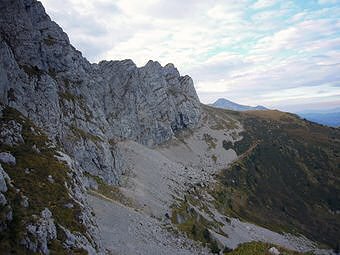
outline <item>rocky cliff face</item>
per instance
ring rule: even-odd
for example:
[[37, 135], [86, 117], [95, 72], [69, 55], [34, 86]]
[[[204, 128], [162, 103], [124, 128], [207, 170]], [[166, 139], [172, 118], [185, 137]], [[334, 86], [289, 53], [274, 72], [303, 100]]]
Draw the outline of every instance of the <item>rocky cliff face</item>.
[[[86, 209], [86, 203], [83, 178], [84, 172], [100, 177], [109, 184], [118, 184], [124, 167], [121, 158], [121, 153], [116, 145], [118, 141], [129, 139], [150, 147], [160, 144], [168, 140], [180, 129], [196, 127], [201, 119], [201, 107], [190, 76], [181, 76], [177, 70], [171, 63], [163, 67], [157, 62], [149, 61], [144, 67], [138, 68], [131, 60], [117, 61], [103, 61], [97, 64], [91, 64], [71, 45], [67, 36], [57, 24], [50, 20], [41, 3], [35, 0], [2, 0], [0, 4], [0, 82], [1, 152], [10, 152], [17, 164], [11, 165], [5, 159], [1, 161], [4, 170], [0, 167], [1, 200], [0, 207], [6, 206], [6, 215], [0, 219], [0, 232], [13, 224], [12, 215], [22, 210], [22, 206], [10, 202], [11, 195], [25, 201], [24, 219], [34, 212], [34, 222], [27, 219], [26, 236], [21, 239], [21, 244], [32, 251], [48, 253], [47, 242], [52, 242], [57, 251], [62, 232], [63, 247], [71, 249], [83, 249], [91, 253], [100, 252], [101, 248], [95, 237], [96, 230], [90, 219], [90, 211]], [[28, 197], [32, 204], [27, 204], [23, 193], [36, 188], [31, 186], [27, 176], [32, 174], [39, 179], [41, 175], [46, 175], [46, 166], [50, 174], [38, 185], [54, 187], [60, 191], [57, 185], [63, 186], [65, 199], [56, 201], [65, 203], [50, 210], [42, 205], [46, 202], [51, 201], [51, 197], [42, 198], [35, 205], [34, 199], [39, 199], [34, 192]], [[58, 153], [57, 147], [72, 158], [67, 159], [69, 167], [65, 169], [55, 160], [53, 155]], [[54, 175], [59, 176], [58, 167], [63, 168], [65, 176], [56, 181]], [[76, 217], [81, 222], [74, 225], [67, 221], [66, 215], [72, 219]], [[91, 225], [93, 229], [84, 235], [83, 225]], [[47, 133], [48, 137], [41, 143], [41, 132]], [[16, 186], [11, 185], [11, 177], [17, 178]], [[44, 157], [43, 161], [31, 161], [36, 157]], [[55, 162], [56, 169], [51, 168], [50, 162]], [[51, 150], [47, 142], [53, 144], [55, 149]], [[25, 156], [21, 150], [28, 150]], [[47, 227], [40, 229], [39, 224]], [[33, 130], [39, 129], [38, 134]], [[41, 165], [46, 160], [46, 165]], [[23, 191], [19, 189], [20, 184]]]
[[[58, 25], [51, 21], [41, 4], [35, 0], [1, 0], [0, 7], [0, 253], [17, 254], [35, 253], [44, 254], [132, 254], [136, 251], [143, 254], [210, 254], [207, 248], [201, 247], [203, 243], [209, 245], [212, 252], [232, 248], [244, 242], [255, 241], [269, 242], [299, 251], [316, 250], [315, 244], [304, 238], [282, 235], [228, 216], [232, 215], [261, 223], [274, 229], [290, 227], [326, 243], [335, 242], [334, 236], [339, 236], [334, 222], [339, 222], [338, 189], [338, 132], [321, 128], [285, 115], [272, 111], [260, 111], [243, 114], [205, 106], [201, 107], [190, 77], [181, 75], [171, 63], [163, 67], [157, 62], [150, 61], [139, 69], [131, 60], [117, 61], [104, 61], [92, 65], [71, 45], [67, 36]], [[178, 130], [197, 127], [197, 129], [178, 132], [175, 139], [170, 140]], [[197, 239], [200, 243], [190, 242], [187, 238]], [[296, 212], [296, 208], [302, 208], [303, 215]], [[177, 230], [185, 232], [187, 237], [178, 234]], [[220, 171], [230, 165], [229, 171]], [[87, 191], [93, 195], [88, 199]], [[289, 188], [289, 183], [297, 184]], [[273, 197], [268, 201], [268, 193]]]
[[67, 36], [57, 24], [51, 21], [40, 2], [33, 0], [5, 0], [0, 3], [0, 100], [2, 104], [10, 106], [18, 110], [47, 132], [50, 138], [57, 142], [72, 156], [78, 161], [84, 170], [103, 178], [109, 183], [118, 183], [122, 167], [119, 158], [119, 151], [115, 150], [116, 140], [131, 139], [149, 146], [159, 144], [171, 138], [176, 131], [188, 127], [195, 127], [200, 119], [200, 104], [191, 78], [187, 76], [182, 77], [172, 63], [163, 67], [157, 62], [149, 61], [143, 68], [138, 68], [131, 60], [117, 61], [103, 61], [98, 64], [91, 64], [71, 45]]

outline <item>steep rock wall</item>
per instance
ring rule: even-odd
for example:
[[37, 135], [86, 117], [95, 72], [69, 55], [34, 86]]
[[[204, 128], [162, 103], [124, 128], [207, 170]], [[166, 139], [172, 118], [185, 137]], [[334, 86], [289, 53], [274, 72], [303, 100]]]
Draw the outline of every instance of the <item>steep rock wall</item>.
[[115, 147], [117, 140], [130, 139], [151, 147], [170, 139], [176, 131], [184, 128], [197, 126], [201, 117], [201, 107], [190, 76], [181, 76], [176, 68], [171, 63], [163, 67], [157, 62], [149, 61], [144, 67], [138, 68], [131, 60], [115, 61], [103, 61], [98, 64], [91, 64], [71, 45], [67, 36], [57, 24], [50, 20], [41, 3], [35, 0], [5, 0], [0, 2], [0, 103], [15, 108], [47, 132], [50, 138], [55, 141], [78, 162], [83, 170], [101, 177], [111, 184], [119, 183], [119, 177], [123, 168], [120, 153]]

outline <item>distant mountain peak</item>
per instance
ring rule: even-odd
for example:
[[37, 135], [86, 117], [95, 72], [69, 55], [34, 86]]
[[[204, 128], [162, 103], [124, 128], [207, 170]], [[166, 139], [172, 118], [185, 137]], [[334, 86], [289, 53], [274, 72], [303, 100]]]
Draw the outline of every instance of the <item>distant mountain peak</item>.
[[254, 107], [251, 106], [238, 104], [227, 99], [223, 98], [219, 98], [212, 104], [210, 105], [219, 108], [227, 109], [232, 110], [239, 111], [258, 110], [269, 110], [265, 107], [260, 105], [258, 105]]

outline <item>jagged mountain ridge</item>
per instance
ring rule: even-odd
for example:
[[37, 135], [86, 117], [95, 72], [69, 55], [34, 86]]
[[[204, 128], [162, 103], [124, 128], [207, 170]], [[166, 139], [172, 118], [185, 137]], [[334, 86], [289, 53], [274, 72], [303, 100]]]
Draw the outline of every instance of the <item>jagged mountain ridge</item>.
[[[103, 61], [98, 64], [91, 64], [70, 44], [67, 36], [58, 25], [51, 21], [40, 2], [26, 0], [24, 1], [1, 1], [1, 59], [1, 84], [0, 97], [2, 103], [17, 109], [47, 131], [50, 137], [60, 143], [70, 155], [74, 156], [85, 170], [97, 175], [101, 171], [101, 176], [111, 183], [117, 183], [119, 179], [119, 154], [113, 155], [110, 151], [116, 140], [128, 138], [150, 146], [161, 143], [171, 138], [175, 131], [185, 127], [194, 127], [200, 119], [200, 104], [191, 78], [187, 76], [181, 77], [172, 63], [163, 67], [157, 62], [149, 61], [145, 67], [139, 68], [130, 60], [118, 61]], [[80, 138], [76, 141], [69, 139], [76, 136]]]
[[[57, 24], [50, 20], [41, 3], [35, 0], [4, 0], [0, 4], [0, 95], [3, 141], [15, 141], [9, 135], [22, 138], [19, 143], [2, 143], [1, 150], [11, 154], [2, 154], [3, 176], [8, 176], [6, 172], [21, 171], [30, 172], [21, 167], [27, 159], [20, 156], [20, 148], [29, 141], [34, 134], [23, 135], [21, 118], [27, 118], [26, 122], [32, 120], [31, 129], [39, 128], [48, 135], [49, 140], [70, 156], [68, 163], [76, 170], [65, 170], [70, 174], [76, 175], [80, 180], [74, 185], [68, 184], [69, 194], [76, 194], [75, 198], [69, 198], [72, 204], [80, 203], [81, 219], [72, 219], [87, 224], [85, 231], [73, 235], [72, 225], [68, 226], [59, 220], [61, 214], [72, 211], [74, 207], [66, 208], [64, 212], [44, 210], [40, 205], [36, 207], [32, 204], [29, 208], [42, 217], [38, 222], [51, 222], [49, 229], [33, 230], [35, 225], [27, 225], [28, 235], [32, 235], [34, 239], [27, 239], [24, 235], [15, 237], [11, 244], [3, 243], [9, 249], [16, 249], [18, 243], [34, 252], [48, 253], [47, 243], [54, 239], [62, 233], [67, 234], [64, 249], [80, 248], [92, 254], [103, 252], [93, 224], [83, 219], [90, 218], [90, 211], [86, 206], [84, 190], [85, 185], [83, 171], [99, 177], [109, 184], [117, 184], [124, 169], [120, 150], [116, 147], [116, 143], [127, 138], [151, 147], [169, 140], [179, 129], [196, 127], [201, 117], [201, 106], [190, 76], [181, 76], [172, 63], [162, 67], [158, 62], [150, 61], [144, 67], [138, 68], [131, 60], [115, 61], [103, 61], [97, 64], [91, 64], [71, 45], [67, 36]], [[4, 227], [19, 228], [11, 218], [11, 214], [17, 215], [22, 209], [13, 204], [2, 195], [2, 204], [9, 208]], [[31, 189], [27, 177], [16, 177], [20, 188]], [[36, 148], [32, 151], [46, 157], [50, 157], [54, 154], [43, 154], [44, 145], [30, 144]], [[18, 158], [14, 171], [6, 162], [6, 157]], [[1, 191], [6, 192], [11, 179], [3, 177], [4, 187]], [[43, 168], [38, 161], [27, 164], [37, 169]], [[56, 172], [51, 171], [51, 179], [43, 179], [41, 185], [47, 185]], [[19, 113], [6, 115], [15, 109]], [[71, 217], [79, 217], [78, 211]], [[7, 240], [14, 237], [1, 236]], [[60, 249], [60, 243], [53, 248]], [[41, 139], [39, 135], [33, 139]], [[63, 181], [61, 177], [56, 183]], [[57, 150], [50, 153], [58, 154]]]
[[210, 105], [212, 106], [224, 109], [237, 111], [241, 111], [258, 110], [269, 110], [265, 107], [260, 105], [254, 107], [246, 105], [237, 104], [237, 103], [231, 101], [224, 98], [219, 98], [212, 104]]

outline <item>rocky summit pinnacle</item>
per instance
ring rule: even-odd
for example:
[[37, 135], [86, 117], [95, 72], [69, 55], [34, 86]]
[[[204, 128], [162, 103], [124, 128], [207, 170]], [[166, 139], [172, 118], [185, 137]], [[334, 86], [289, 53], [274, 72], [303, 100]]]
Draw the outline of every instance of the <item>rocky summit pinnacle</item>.
[[95, 175], [99, 175], [109, 183], [119, 183], [120, 168], [119, 151], [114, 149], [116, 140], [130, 139], [151, 147], [170, 139], [176, 131], [188, 127], [196, 127], [201, 117], [200, 103], [194, 87], [192, 79], [188, 76], [181, 76], [172, 63], [162, 67], [159, 63], [150, 60], [144, 67], [138, 68], [131, 60], [115, 61], [102, 61], [97, 64], [91, 64], [71, 45], [67, 36], [57, 24], [50, 20], [41, 3], [35, 0], [2, 0], [0, 6], [0, 103], [14, 108], [30, 119], [38, 126], [44, 129], [52, 140], [57, 141], [80, 165], [82, 169]]

